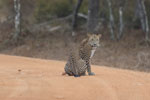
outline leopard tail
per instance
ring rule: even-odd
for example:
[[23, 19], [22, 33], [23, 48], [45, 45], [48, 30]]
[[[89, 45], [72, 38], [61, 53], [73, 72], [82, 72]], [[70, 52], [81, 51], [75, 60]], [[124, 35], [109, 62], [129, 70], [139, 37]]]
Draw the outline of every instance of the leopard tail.
[[62, 74], [63, 76], [67, 74], [68, 73], [64, 72]]

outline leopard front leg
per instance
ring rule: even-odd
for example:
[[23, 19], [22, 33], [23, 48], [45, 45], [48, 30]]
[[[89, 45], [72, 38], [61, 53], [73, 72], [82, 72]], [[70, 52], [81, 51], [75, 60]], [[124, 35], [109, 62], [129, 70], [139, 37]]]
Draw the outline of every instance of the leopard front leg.
[[87, 62], [86, 60], [87, 69], [88, 75], [95, 75], [95, 73], [91, 71], [91, 67], [89, 59]]

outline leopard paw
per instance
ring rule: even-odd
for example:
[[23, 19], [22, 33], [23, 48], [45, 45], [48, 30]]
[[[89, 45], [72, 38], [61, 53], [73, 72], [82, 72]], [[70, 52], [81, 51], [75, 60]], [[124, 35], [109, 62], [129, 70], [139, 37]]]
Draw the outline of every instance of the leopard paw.
[[94, 75], [96, 74], [93, 72], [87, 74], [91, 76]]

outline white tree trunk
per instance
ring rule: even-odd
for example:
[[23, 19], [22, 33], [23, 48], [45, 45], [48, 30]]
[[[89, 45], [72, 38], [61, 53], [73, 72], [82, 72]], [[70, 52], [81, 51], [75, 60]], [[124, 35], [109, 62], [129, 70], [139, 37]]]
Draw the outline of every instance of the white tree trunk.
[[148, 19], [147, 14], [144, 3], [144, 0], [137, 0], [138, 10], [140, 11], [138, 11], [141, 23], [142, 28], [145, 33], [145, 39], [148, 40], [149, 40], [149, 30]]
[[120, 39], [122, 37], [123, 33], [124, 24], [123, 21], [123, 7], [120, 7], [119, 10], [119, 30], [118, 39]]
[[144, 1], [142, 0], [142, 4], [144, 17], [145, 21], [145, 30], [146, 34], [145, 39], [148, 40], [149, 40], [149, 27], [147, 14], [144, 3]]
[[110, 29], [111, 39], [114, 40], [115, 40], [114, 29], [114, 18], [112, 10], [112, 5], [110, 0], [107, 0], [109, 9], [110, 17], [110, 26], [109, 24]]
[[21, 30], [21, 11], [20, 13], [21, 7], [20, 0], [14, 0], [14, 4], [15, 16], [14, 22], [15, 24], [15, 30], [14, 39], [17, 39], [20, 34]]

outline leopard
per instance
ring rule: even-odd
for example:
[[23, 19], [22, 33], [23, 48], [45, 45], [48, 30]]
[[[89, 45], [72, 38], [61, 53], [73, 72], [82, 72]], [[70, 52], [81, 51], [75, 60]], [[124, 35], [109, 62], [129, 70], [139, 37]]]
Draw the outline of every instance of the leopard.
[[86, 67], [87, 69], [86, 62], [82, 59], [80, 58], [78, 50], [72, 49], [70, 49], [70, 52], [69, 57], [66, 64], [64, 69], [66, 74], [70, 75], [68, 76], [73, 76], [78, 77], [84, 75], [85, 75]]
[[64, 75], [68, 74], [70, 76], [78, 77], [86, 75], [86, 70], [89, 76], [90, 75], [95, 75], [95, 73], [91, 71], [91, 58], [93, 57], [96, 50], [100, 45], [100, 39], [102, 35], [100, 34], [94, 34], [88, 33], [86, 38], [82, 40], [77, 50], [73, 49], [70, 49], [70, 52], [69, 57], [66, 64], [64, 68], [65, 72], [62, 73], [62, 75]]

